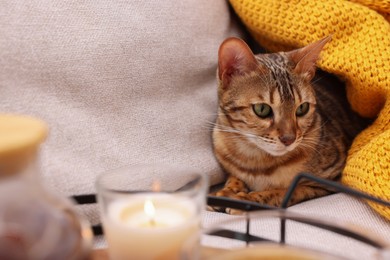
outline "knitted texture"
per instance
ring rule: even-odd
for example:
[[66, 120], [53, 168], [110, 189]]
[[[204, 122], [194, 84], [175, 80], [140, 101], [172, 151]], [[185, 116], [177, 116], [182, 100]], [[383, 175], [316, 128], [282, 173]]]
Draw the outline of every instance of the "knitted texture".
[[[256, 40], [267, 49], [271, 51], [288, 50], [306, 45], [328, 35], [333, 35], [331, 42], [326, 45], [318, 65], [321, 69], [337, 75], [346, 81], [348, 99], [353, 109], [363, 116], [370, 117], [377, 117], [373, 124], [356, 137], [350, 150], [343, 174], [342, 182], [346, 185], [363, 191], [386, 200], [390, 200], [390, 80], [389, 76], [390, 62], [390, 26], [385, 17], [389, 17], [389, 1], [359, 0], [350, 1], [340, 0], [282, 0], [278, 1], [268, 0], [230, 0], [231, 5]], [[373, 203], [368, 203], [383, 216], [390, 220], [390, 209]]]
[[382, 15], [390, 22], [390, 0], [349, 0], [352, 2], [358, 3], [366, 6], [372, 9], [377, 11]]

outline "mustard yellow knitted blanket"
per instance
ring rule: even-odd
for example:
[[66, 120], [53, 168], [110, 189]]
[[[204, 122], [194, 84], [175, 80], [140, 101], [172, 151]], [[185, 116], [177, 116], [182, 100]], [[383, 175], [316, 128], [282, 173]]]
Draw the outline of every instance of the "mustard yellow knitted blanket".
[[[326, 36], [332, 34], [332, 41], [326, 46], [318, 65], [321, 69], [337, 75], [344, 79], [347, 85], [347, 95], [352, 108], [363, 116], [376, 118], [374, 123], [356, 138], [350, 150], [342, 180], [344, 184], [384, 199], [390, 201], [390, 30], [390, 0], [300, 0], [230, 0], [231, 5], [256, 40], [269, 51], [278, 51], [301, 47]], [[371, 203], [371, 206], [385, 218], [390, 219], [390, 208]]]

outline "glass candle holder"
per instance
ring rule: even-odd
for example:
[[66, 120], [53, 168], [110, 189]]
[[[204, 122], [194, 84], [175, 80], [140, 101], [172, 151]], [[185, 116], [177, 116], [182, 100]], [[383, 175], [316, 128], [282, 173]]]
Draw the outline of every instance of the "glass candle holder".
[[98, 201], [101, 209], [101, 215], [104, 232], [108, 245], [108, 251], [111, 259], [180, 259], [184, 255], [193, 259], [197, 259], [199, 250], [201, 213], [205, 208], [206, 194], [208, 187], [208, 180], [206, 175], [189, 168], [183, 168], [159, 164], [141, 165], [127, 167], [103, 174], [97, 180]]

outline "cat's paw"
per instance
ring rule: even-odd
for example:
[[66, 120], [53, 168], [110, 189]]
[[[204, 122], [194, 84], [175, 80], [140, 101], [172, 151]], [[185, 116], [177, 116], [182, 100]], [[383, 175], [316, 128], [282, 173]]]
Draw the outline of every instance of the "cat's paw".
[[235, 209], [231, 208], [227, 208], [215, 206], [209, 206], [209, 204], [206, 208], [207, 211], [215, 212], [226, 213], [232, 215], [242, 215], [245, 211]]
[[[224, 189], [220, 191], [215, 194], [220, 197], [224, 197], [237, 200], [245, 200], [247, 196], [243, 195], [247, 193], [245, 192], [239, 192], [237, 193], [230, 189]], [[222, 209], [222, 212], [224, 212], [231, 215], [242, 215], [245, 211], [240, 210], [227, 207], [227, 208]]]
[[[210, 193], [209, 195], [218, 197], [222, 197], [234, 199], [239, 200], [241, 199], [237, 194], [236, 192], [229, 188], [223, 188], [223, 189], [216, 192]], [[213, 206], [207, 205], [206, 210], [214, 212], [221, 212], [233, 215], [241, 215], [244, 211], [239, 210], [230, 208], [227, 208], [219, 206]]]
[[245, 197], [246, 199], [247, 200], [255, 202], [261, 204], [270, 206], [279, 207], [281, 204], [283, 198], [283, 194], [278, 191], [267, 191], [259, 192], [254, 191], [244, 194], [236, 194], [239, 196]]
[[213, 206], [207, 205], [206, 208], [207, 211], [216, 212], [220, 212], [225, 213], [226, 209], [225, 207], [215, 206]]
[[225, 213], [232, 215], [241, 215], [245, 213], [246, 212], [241, 210], [230, 208], [225, 208]]
[[[229, 197], [229, 195], [233, 194], [228, 189], [224, 189], [217, 192], [214, 192], [209, 194], [210, 196], [221, 197]], [[216, 212], [221, 212], [225, 213], [227, 208], [218, 206], [213, 206], [207, 205], [206, 209], [207, 211]]]
[[232, 190], [233, 189], [228, 188], [224, 188], [224, 189], [219, 190], [221, 191], [216, 192], [215, 196], [220, 197], [227, 197], [231, 198], [235, 196], [236, 194], [237, 193]]
[[220, 212], [221, 210], [221, 208], [219, 207], [207, 205], [206, 208], [207, 211], [216, 212]]

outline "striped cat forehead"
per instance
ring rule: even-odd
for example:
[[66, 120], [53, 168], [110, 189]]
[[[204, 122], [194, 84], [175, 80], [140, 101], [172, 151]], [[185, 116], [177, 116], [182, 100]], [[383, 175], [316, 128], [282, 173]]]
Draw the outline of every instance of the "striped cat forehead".
[[[276, 90], [280, 94], [280, 98], [282, 102], [295, 100], [295, 94], [300, 95], [301, 90], [297, 86], [299, 82], [296, 74], [295, 76], [292, 70], [292, 65], [286, 54], [287, 53], [280, 52], [282, 53], [264, 54], [256, 56], [257, 61], [264, 66], [264, 71], [268, 74], [270, 78], [268, 81], [271, 86], [268, 86]], [[299, 97], [300, 100], [303, 97]]]
[[290, 63], [290, 61], [286, 53], [284, 52], [278, 52], [280, 53], [275, 53], [263, 54], [255, 55], [256, 60], [270, 68], [273, 67], [281, 67], [283, 68], [289, 65]]

